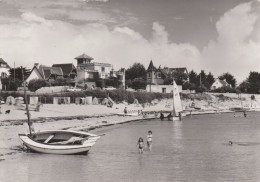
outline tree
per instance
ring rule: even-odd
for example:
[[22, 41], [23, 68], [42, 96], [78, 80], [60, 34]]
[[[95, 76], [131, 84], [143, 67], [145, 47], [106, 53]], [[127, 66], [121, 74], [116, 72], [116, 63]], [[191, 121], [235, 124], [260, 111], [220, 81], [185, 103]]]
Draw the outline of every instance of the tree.
[[[26, 79], [30, 74], [30, 70], [25, 67], [19, 67], [17, 68], [10, 68], [9, 71], [10, 76], [9, 77], [13, 78], [13, 79], [15, 82], [17, 81], [21, 81], [19, 82], [23, 81], [23, 77], [24, 74], [24, 79]], [[21, 74], [23, 73], [23, 75]], [[15, 77], [15, 81], [14, 79]]]
[[104, 79], [100, 79], [96, 81], [96, 86], [101, 88], [102, 90], [105, 86], [105, 84]]
[[234, 88], [236, 85], [236, 78], [235, 80], [234, 76], [227, 72], [227, 73], [222, 74], [219, 78], [220, 80], [224, 80], [225, 79], [228, 84], [229, 84]]
[[195, 90], [196, 89], [196, 85], [194, 83], [186, 82], [183, 84], [183, 90]]
[[140, 77], [139, 78], [135, 78], [132, 82], [132, 88], [136, 90], [139, 89], [146, 89], [147, 83], [145, 79]]
[[15, 81], [11, 78], [10, 77], [6, 78], [3, 78], [1, 79], [3, 90], [12, 91], [16, 91], [18, 87], [21, 83], [21, 81], [13, 82]]
[[190, 71], [189, 75], [189, 79], [190, 83], [192, 83], [196, 85], [199, 83], [198, 79], [197, 75], [198, 76], [196, 72], [192, 70], [193, 71]]
[[112, 77], [108, 79], [105, 79], [105, 86], [108, 87], [106, 86], [111, 86], [115, 88], [119, 88], [119, 87], [122, 83], [122, 81], [121, 83], [117, 77]]
[[206, 86], [205, 85], [207, 77], [207, 75], [204, 70], [201, 70], [200, 74], [198, 75], [197, 76], [197, 80], [199, 80], [199, 86], [201, 87], [202, 85]]
[[173, 77], [173, 78], [175, 81], [177, 85], [183, 85], [185, 81], [189, 80], [188, 79], [188, 75], [183, 72], [179, 71], [175, 71], [175, 73], [174, 71], [172, 75]]
[[208, 88], [206, 89], [210, 89], [210, 88], [214, 82], [215, 80], [214, 76], [211, 74], [211, 72], [209, 72], [209, 73], [206, 77], [206, 79], [204, 85]]
[[37, 79], [33, 79], [29, 81], [28, 88], [30, 91], [35, 91], [43, 87], [47, 86], [47, 84], [45, 80]]
[[256, 72], [250, 72], [249, 76], [247, 80], [249, 84], [248, 92], [251, 93], [255, 94], [259, 94], [260, 88], [260, 73]]
[[243, 81], [237, 88], [238, 92], [239, 90], [241, 94], [241, 91], [243, 93], [247, 93], [250, 86], [250, 83], [246, 81]]
[[131, 66], [129, 66], [131, 67], [127, 69], [125, 75], [126, 73], [126, 80], [130, 80], [129, 79], [133, 81], [136, 78], [141, 78], [146, 79], [146, 70], [143, 64], [139, 63], [135, 63]]
[[188, 79], [188, 75], [183, 72], [182, 72], [178, 70], [171, 73], [167, 73], [163, 78], [164, 78], [164, 85], [168, 85], [173, 83], [173, 78], [174, 80], [175, 81], [177, 85], [183, 85]]

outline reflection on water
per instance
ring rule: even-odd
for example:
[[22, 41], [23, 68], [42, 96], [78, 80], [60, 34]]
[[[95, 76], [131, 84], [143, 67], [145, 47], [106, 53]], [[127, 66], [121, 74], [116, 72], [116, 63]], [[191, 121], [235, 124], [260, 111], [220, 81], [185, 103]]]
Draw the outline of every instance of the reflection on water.
[[[66, 182], [77, 181], [158, 181], [195, 182], [208, 181], [212, 182], [216, 181], [250, 181], [255, 182], [260, 180], [260, 124], [258, 120], [260, 113], [249, 113], [248, 118], [234, 118], [232, 114], [223, 114], [187, 117], [182, 121], [165, 121], [153, 120], [136, 122], [99, 129], [96, 133], [106, 133], [90, 151], [89, 155], [85, 156], [66, 156], [46, 155], [23, 153], [15, 156], [14, 159], [0, 162], [0, 181], [19, 181], [23, 182], [28, 181], [39, 182], [50, 181], [62, 181]], [[146, 149], [143, 154], [139, 154], [136, 143], [139, 137], [145, 138], [149, 130], [153, 130], [153, 149], [151, 153]], [[228, 145], [229, 140], [233, 141], [233, 145]]]

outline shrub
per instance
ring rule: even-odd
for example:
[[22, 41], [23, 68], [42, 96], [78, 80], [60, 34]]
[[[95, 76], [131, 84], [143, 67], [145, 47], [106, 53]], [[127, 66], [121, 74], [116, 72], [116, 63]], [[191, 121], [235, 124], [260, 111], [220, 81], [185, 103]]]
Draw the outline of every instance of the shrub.
[[32, 79], [34, 80], [29, 81], [28, 88], [30, 91], [35, 91], [41, 88], [41, 87], [45, 87], [47, 85], [45, 80], [36, 79]]
[[238, 91], [234, 88], [230, 88], [232, 87], [225, 86], [225, 87], [218, 88], [210, 92], [223, 93], [235, 93]]
[[196, 92], [201, 93], [208, 91], [208, 90], [203, 84], [202, 86], [195, 88]]

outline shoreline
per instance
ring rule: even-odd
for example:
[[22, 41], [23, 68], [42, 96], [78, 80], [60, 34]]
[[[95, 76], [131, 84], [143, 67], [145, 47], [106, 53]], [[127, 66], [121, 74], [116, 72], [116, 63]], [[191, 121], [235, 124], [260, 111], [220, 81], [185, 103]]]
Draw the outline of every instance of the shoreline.
[[[50, 105], [46, 104], [41, 107], [40, 112], [30, 111], [31, 119], [34, 124], [35, 131], [52, 130], [60, 129], [65, 130], [87, 131], [92, 131], [98, 128], [106, 127], [119, 124], [123, 124], [136, 121], [156, 119], [154, 112], [168, 112], [172, 111], [172, 107], [166, 107], [167, 105], [171, 105], [172, 100], [168, 99], [169, 100], [163, 100], [153, 105], [147, 105], [144, 109], [141, 105], [127, 104], [116, 104], [113, 108], [109, 108], [103, 105], [77, 105], [73, 104], [65, 105]], [[10, 158], [15, 158], [19, 153], [23, 152], [21, 148], [22, 144], [18, 136], [19, 133], [28, 133], [27, 117], [24, 110], [16, 110], [13, 106], [1, 105], [3, 114], [0, 115], [0, 162]], [[236, 105], [236, 102], [232, 103], [228, 102], [222, 102], [214, 105], [210, 105], [205, 101], [197, 101], [196, 105], [201, 107], [201, 110], [193, 110], [191, 115], [202, 115], [228, 113], [236, 113], [227, 108]], [[128, 109], [128, 113], [135, 114], [132, 116], [123, 116], [123, 111], [126, 106]], [[145, 118], [141, 115], [135, 115], [138, 111], [142, 111], [145, 113], [153, 113], [151, 114], [147, 114], [148, 118]], [[190, 100], [183, 100], [183, 106], [186, 107], [190, 105]], [[260, 111], [257, 106], [248, 112]], [[4, 114], [5, 110], [11, 110], [10, 114]], [[182, 117], [190, 117], [187, 111], [187, 115]]]

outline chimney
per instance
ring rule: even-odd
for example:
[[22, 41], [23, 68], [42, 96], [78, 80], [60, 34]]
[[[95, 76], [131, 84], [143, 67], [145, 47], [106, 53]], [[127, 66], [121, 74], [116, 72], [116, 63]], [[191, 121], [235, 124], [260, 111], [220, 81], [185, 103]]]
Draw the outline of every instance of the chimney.
[[39, 67], [39, 63], [34, 63], [34, 66], [38, 68], [39, 68], [38, 65]]

